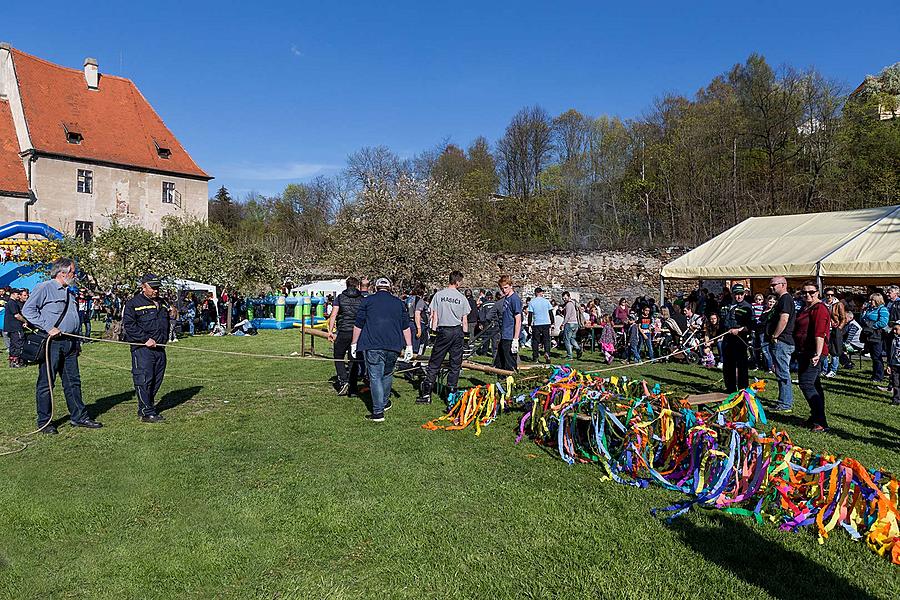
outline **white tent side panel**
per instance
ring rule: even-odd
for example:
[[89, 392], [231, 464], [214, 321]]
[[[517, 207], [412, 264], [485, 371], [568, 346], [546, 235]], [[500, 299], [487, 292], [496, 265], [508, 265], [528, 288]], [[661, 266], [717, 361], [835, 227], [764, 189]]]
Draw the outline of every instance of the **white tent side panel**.
[[[748, 219], [726, 231], [663, 267], [660, 274], [665, 278], [686, 279], [767, 278], [776, 275], [791, 277], [814, 277], [817, 273], [817, 264], [826, 256], [843, 260], [840, 250], [859, 245], [867, 263], [881, 263], [886, 254], [894, 252], [894, 248], [882, 247], [895, 229], [889, 229], [881, 233], [880, 241], [868, 246], [862, 241], [878, 230], [883, 220], [899, 207], [879, 207], [873, 209], [754, 218]], [[843, 267], [858, 277], [867, 275], [854, 264]], [[893, 246], [900, 246], [900, 240], [896, 240]]]
[[858, 277], [862, 276], [879, 277], [899, 277], [900, 273], [900, 207], [895, 207], [894, 211], [880, 220], [860, 235], [822, 260], [822, 276], [827, 277]]

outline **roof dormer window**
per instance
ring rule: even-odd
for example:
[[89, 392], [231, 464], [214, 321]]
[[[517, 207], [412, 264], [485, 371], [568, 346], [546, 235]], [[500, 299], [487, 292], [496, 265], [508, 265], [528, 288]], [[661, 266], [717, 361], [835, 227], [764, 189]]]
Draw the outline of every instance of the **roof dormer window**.
[[158, 156], [163, 159], [169, 159], [171, 156], [171, 150], [167, 146], [169, 145], [164, 143], [162, 144], [154, 138], [154, 142]]
[[79, 128], [76, 123], [62, 123], [65, 133], [67, 142], [71, 144], [81, 144], [83, 140], [83, 135], [79, 132]]

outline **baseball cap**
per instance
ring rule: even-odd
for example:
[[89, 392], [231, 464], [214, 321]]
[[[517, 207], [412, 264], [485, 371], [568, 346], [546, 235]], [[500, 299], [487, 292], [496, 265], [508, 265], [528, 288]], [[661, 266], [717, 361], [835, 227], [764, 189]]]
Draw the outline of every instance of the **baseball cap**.
[[544, 290], [540, 287], [538, 287], [534, 290], [536, 295], [537, 294], [543, 293]]
[[731, 290], [732, 294], [743, 293], [745, 293], [745, 287], [741, 284], [736, 284], [731, 287]]
[[897, 320], [891, 323], [892, 326], [896, 326], [900, 325], [900, 320]]
[[375, 285], [376, 288], [391, 288], [391, 281], [385, 277], [381, 277], [376, 280]]
[[157, 288], [161, 287], [161, 282], [159, 277], [155, 274], [147, 273], [140, 279], [140, 284], [148, 284], [152, 288]]

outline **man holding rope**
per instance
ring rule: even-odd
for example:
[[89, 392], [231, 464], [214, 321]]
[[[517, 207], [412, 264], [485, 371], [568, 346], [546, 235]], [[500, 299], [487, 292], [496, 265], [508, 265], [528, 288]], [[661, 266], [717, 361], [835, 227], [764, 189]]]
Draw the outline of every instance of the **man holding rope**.
[[146, 274], [140, 279], [141, 291], [126, 302], [123, 315], [124, 341], [131, 343], [132, 367], [133, 381], [138, 400], [138, 416], [143, 423], [156, 423], [165, 419], [156, 410], [155, 397], [161, 387], [167, 363], [165, 348], [159, 344], [164, 344], [168, 340], [170, 315], [168, 305], [158, 297], [161, 282], [156, 275]]
[[58, 434], [57, 428], [51, 423], [52, 414], [51, 387], [55, 384], [56, 375], [60, 373], [72, 426], [99, 429], [102, 424], [89, 418], [82, 399], [80, 373], [78, 363], [80, 344], [77, 339], [65, 334], [79, 334], [81, 324], [76, 300], [68, 289], [76, 280], [74, 260], [61, 257], [51, 263], [49, 280], [36, 285], [29, 299], [22, 308], [22, 313], [28, 322], [47, 333], [48, 356], [47, 361], [39, 366], [36, 386], [37, 426], [43, 434]]

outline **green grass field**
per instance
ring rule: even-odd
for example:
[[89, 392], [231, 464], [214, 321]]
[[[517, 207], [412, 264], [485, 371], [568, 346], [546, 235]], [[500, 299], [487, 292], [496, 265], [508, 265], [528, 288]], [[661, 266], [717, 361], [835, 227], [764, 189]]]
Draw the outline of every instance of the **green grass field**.
[[[362, 401], [336, 397], [327, 380], [333, 372], [329, 362], [254, 359], [193, 353], [176, 348], [192, 347], [279, 354], [299, 349], [296, 332], [265, 332], [251, 338], [192, 338], [169, 351], [169, 373], [162, 390], [166, 422], [156, 425], [138, 423], [127, 348], [98, 343], [84, 347], [81, 368], [86, 405], [106, 427], [98, 431], [61, 427], [59, 436], [38, 436], [25, 452], [0, 458], [0, 598], [520, 598], [900, 598], [900, 569], [837, 530], [823, 546], [811, 530], [796, 535], [717, 512], [695, 511], [669, 525], [648, 512], [682, 497], [658, 488], [640, 490], [600, 480], [600, 469], [587, 465], [569, 466], [530, 442], [514, 445], [515, 416], [503, 416], [476, 438], [473, 432], [430, 432], [419, 427], [441, 409], [415, 405], [413, 388], [401, 381], [385, 424], [366, 423]], [[798, 390], [795, 415], [773, 420], [800, 445], [853, 456], [866, 464], [900, 473], [900, 412], [857, 371], [826, 382], [831, 433], [814, 435], [798, 426], [808, 414]], [[0, 444], [16, 433], [33, 430], [35, 368], [16, 370], [0, 368]], [[716, 390], [721, 373], [680, 365], [653, 365], [638, 371], [652, 381], [688, 392]], [[588, 368], [599, 365], [588, 358], [578, 365]], [[56, 416], [66, 414], [60, 397]]]

